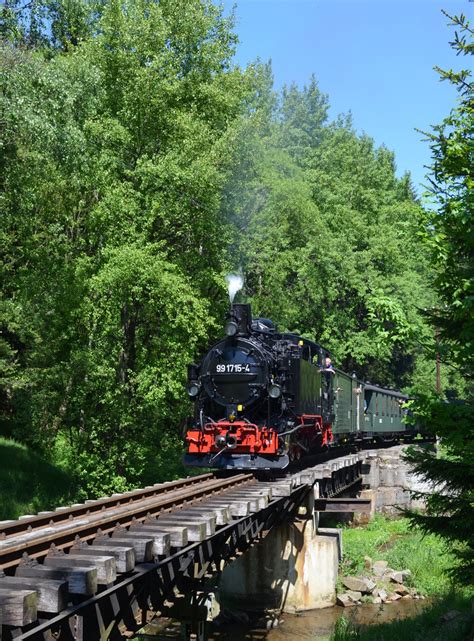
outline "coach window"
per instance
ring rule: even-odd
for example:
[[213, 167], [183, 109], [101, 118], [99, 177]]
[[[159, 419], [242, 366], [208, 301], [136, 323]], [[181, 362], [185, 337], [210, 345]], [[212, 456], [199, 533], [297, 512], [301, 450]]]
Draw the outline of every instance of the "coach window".
[[379, 396], [380, 395], [376, 394], [375, 405], [375, 412], [376, 416], [379, 416]]

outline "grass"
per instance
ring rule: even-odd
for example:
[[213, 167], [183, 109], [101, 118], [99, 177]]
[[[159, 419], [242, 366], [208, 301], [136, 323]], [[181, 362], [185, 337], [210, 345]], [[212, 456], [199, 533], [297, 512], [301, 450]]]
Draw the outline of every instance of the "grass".
[[49, 462], [23, 445], [11, 440], [0, 438], [0, 520], [15, 519], [22, 515], [54, 508], [65, 502], [69, 502], [73, 496], [73, 485], [71, 479], [67, 473]]
[[[371, 572], [364, 567], [364, 556], [370, 556], [373, 561], [386, 560], [391, 568], [396, 570], [409, 569], [413, 575], [405, 582], [430, 598], [422, 612], [413, 617], [382, 623], [372, 622], [366, 626], [355, 624], [345, 617], [340, 618], [329, 641], [415, 641], [472, 641], [472, 618], [471, 609], [472, 589], [453, 585], [448, 572], [456, 561], [441, 538], [431, 535], [422, 535], [418, 529], [412, 527], [407, 518], [387, 519], [379, 514], [365, 527], [343, 527], [343, 544], [344, 556], [340, 569], [341, 575], [367, 575]], [[455, 609], [459, 613], [452, 621], [443, 621], [442, 616]]]
[[368, 556], [374, 560], [386, 560], [391, 568], [398, 570], [409, 569], [412, 574], [409, 584], [414, 587], [422, 594], [433, 597], [449, 593], [453, 587], [447, 570], [456, 563], [443, 541], [434, 535], [423, 535], [419, 530], [412, 527], [407, 519], [389, 519], [377, 515], [367, 526], [343, 528], [343, 544], [344, 556], [341, 566], [341, 573], [354, 575], [367, 573], [364, 567], [364, 556]]

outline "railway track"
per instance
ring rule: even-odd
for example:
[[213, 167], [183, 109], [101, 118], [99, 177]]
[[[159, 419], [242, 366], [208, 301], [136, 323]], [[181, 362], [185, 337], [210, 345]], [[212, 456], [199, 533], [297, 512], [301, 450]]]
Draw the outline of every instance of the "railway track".
[[[242, 531], [253, 532], [268, 528], [274, 512], [294, 509], [301, 497], [317, 482], [322, 496], [333, 497], [360, 479], [360, 457], [356, 454], [323, 463], [281, 479], [259, 481], [250, 473], [238, 474], [225, 478], [210, 473], [166, 483], [21, 518], [15, 521], [0, 522], [0, 614], [3, 610], [3, 641], [16, 638], [50, 639], [46, 636], [32, 636], [31, 629], [43, 628], [82, 601], [100, 599], [102, 594], [111, 593], [125, 581], [132, 585], [135, 579], [139, 580], [150, 564], [166, 564], [168, 559], [180, 559], [178, 569], [174, 569], [168, 583], [178, 580], [175, 574], [183, 569], [188, 549], [214, 550], [226, 531], [232, 537], [223, 545], [227, 555], [242, 544], [241, 523], [248, 522]], [[76, 639], [93, 640], [85, 636], [75, 635]]]
[[254, 482], [252, 474], [241, 474], [225, 479], [217, 478], [213, 473], [161, 484], [67, 507], [61, 507], [51, 512], [43, 512], [33, 516], [27, 516], [14, 521], [0, 523], [0, 568], [5, 571], [18, 566], [27, 552], [29, 559], [39, 559], [47, 555], [52, 543], [57, 550], [67, 550], [77, 542], [77, 538], [85, 542], [96, 539], [99, 529], [102, 536], [111, 533], [119, 526], [125, 528], [166, 513], [183, 509], [199, 499], [216, 495], [230, 489]]

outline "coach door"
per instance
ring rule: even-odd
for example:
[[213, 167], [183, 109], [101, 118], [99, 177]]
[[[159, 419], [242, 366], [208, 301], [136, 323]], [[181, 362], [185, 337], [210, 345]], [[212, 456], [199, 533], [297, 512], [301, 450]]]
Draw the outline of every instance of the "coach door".
[[334, 384], [335, 406], [337, 430], [339, 433], [344, 432], [353, 432], [353, 421], [352, 417], [354, 413], [353, 410], [351, 394], [352, 394], [352, 379], [343, 373], [338, 371], [334, 377], [335, 379]]

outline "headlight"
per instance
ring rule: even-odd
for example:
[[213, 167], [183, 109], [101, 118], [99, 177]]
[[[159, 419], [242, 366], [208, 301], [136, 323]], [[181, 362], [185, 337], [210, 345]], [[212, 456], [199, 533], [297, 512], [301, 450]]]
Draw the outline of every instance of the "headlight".
[[236, 335], [238, 328], [238, 326], [236, 322], [231, 320], [231, 321], [226, 322], [224, 330], [227, 336], [231, 337]]
[[268, 386], [268, 393], [271, 398], [276, 399], [280, 397], [281, 395], [281, 387], [278, 385], [273, 383]]
[[217, 435], [215, 439], [215, 446], [219, 449], [226, 447], [226, 438], [222, 435]]
[[235, 449], [237, 446], [237, 439], [235, 435], [231, 434], [227, 434], [226, 437], [226, 445], [228, 449]]
[[199, 394], [200, 388], [199, 384], [195, 382], [191, 382], [188, 386], [187, 389], [188, 395], [192, 398], [194, 398]]

